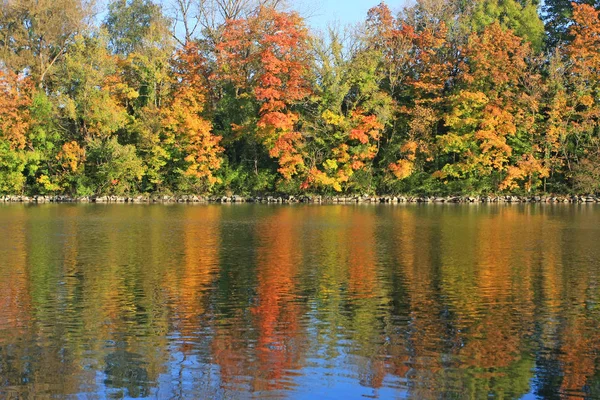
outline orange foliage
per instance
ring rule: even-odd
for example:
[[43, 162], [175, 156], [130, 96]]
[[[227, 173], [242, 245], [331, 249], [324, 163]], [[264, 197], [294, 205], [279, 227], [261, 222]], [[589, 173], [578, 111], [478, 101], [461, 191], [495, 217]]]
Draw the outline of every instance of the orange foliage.
[[568, 60], [569, 69], [567, 73], [568, 82], [572, 87], [569, 93], [570, 97], [567, 109], [570, 113], [566, 113], [561, 109], [562, 113], [570, 118], [562, 118], [569, 122], [569, 130], [575, 134], [591, 134], [595, 136], [600, 118], [600, 102], [598, 98], [600, 86], [600, 11], [588, 5], [574, 5], [574, 23], [570, 31], [574, 39], [563, 51]]
[[581, 76], [586, 76], [595, 79], [596, 83], [599, 79], [597, 74], [600, 70], [600, 39], [600, 11], [589, 5], [585, 4], [573, 4], [573, 17], [574, 23], [571, 29], [571, 33], [574, 37], [573, 41], [568, 47], [567, 52], [573, 64], [573, 72]]
[[507, 189], [514, 189], [519, 187], [518, 181], [523, 180], [525, 181], [524, 186], [527, 191], [531, 191], [533, 177], [537, 175], [541, 178], [549, 177], [549, 171], [547, 167], [543, 165], [542, 161], [535, 158], [533, 155], [527, 154], [520, 159], [515, 166], [509, 166], [507, 169], [507, 175], [504, 181], [499, 186], [500, 190]]
[[21, 76], [5, 69], [0, 69], [0, 138], [7, 140], [9, 142], [11, 149], [24, 149], [27, 144], [27, 133], [30, 123], [30, 118], [29, 107], [32, 101], [31, 97], [33, 85], [30, 78]]
[[388, 167], [393, 174], [397, 179], [404, 179], [410, 176], [414, 169], [414, 164], [410, 161], [401, 159], [394, 163], [391, 163]]
[[206, 180], [211, 187], [218, 180], [213, 173], [220, 168], [222, 161], [220, 154], [224, 150], [219, 144], [222, 138], [211, 133], [212, 126], [210, 121], [206, 120], [202, 115], [205, 103], [205, 81], [203, 77], [204, 61], [195, 44], [189, 43], [177, 54], [175, 65], [177, 77], [179, 81], [171, 105], [164, 112], [164, 123], [167, 130], [171, 132], [173, 141], [185, 154], [185, 160], [188, 164], [185, 175]]
[[301, 150], [304, 142], [302, 134], [294, 130], [298, 115], [290, 110], [291, 105], [309, 96], [310, 90], [306, 75], [308, 71], [307, 48], [307, 31], [300, 17], [294, 13], [281, 13], [269, 8], [261, 8], [257, 14], [246, 19], [227, 22], [222, 41], [217, 47], [222, 78], [232, 82], [237, 88], [251, 94], [260, 104], [260, 115], [257, 124], [257, 136], [266, 146], [271, 157], [277, 158], [280, 166], [279, 171], [286, 180], [303, 171], [304, 162]]
[[537, 159], [539, 150], [535, 145], [528, 154], [514, 154], [513, 143], [523, 141], [532, 142], [536, 134], [535, 116], [539, 111], [540, 92], [529, 88], [539, 86], [539, 74], [529, 71], [528, 61], [532, 56], [530, 45], [511, 32], [494, 23], [490, 25], [480, 34], [473, 34], [465, 50], [469, 65], [461, 75], [461, 80], [467, 87], [453, 97], [454, 109], [445, 118], [446, 126], [450, 128], [449, 134], [441, 137], [440, 143], [444, 151], [460, 154], [461, 159], [458, 163], [445, 166], [439, 176], [450, 176], [461, 177], [472, 172], [481, 176], [489, 175], [493, 171], [509, 171], [507, 179], [499, 188], [518, 188], [517, 181], [527, 177], [529, 190], [534, 176], [539, 178], [547, 175], [547, 168]]
[[85, 149], [80, 147], [78, 143], [74, 141], [64, 143], [61, 150], [56, 157], [58, 161], [60, 161], [62, 167], [66, 170], [72, 172], [76, 172], [79, 168], [80, 165], [82, 165], [86, 158]]
[[418, 31], [412, 26], [401, 21], [397, 21], [398, 28], [392, 31], [393, 35], [391, 41], [400, 54], [388, 61], [393, 64], [401, 61], [404, 65], [404, 83], [407, 90], [411, 93], [412, 103], [399, 106], [399, 111], [406, 119], [408, 127], [406, 140], [410, 147], [403, 146], [400, 150], [399, 158], [396, 162], [389, 164], [388, 168], [397, 179], [403, 179], [411, 175], [415, 169], [417, 163], [424, 161], [430, 161], [436, 150], [435, 138], [438, 132], [438, 127], [443, 119], [447, 100], [446, 87], [452, 81], [454, 72], [458, 63], [456, 56], [458, 52], [448, 40], [448, 29], [442, 21], [435, 29], [428, 27]]
[[398, 20], [393, 18], [391, 10], [383, 2], [377, 6], [370, 9], [367, 18], [367, 29], [370, 34], [369, 41], [372, 47], [382, 52], [384, 68], [384, 75], [388, 79], [392, 93], [408, 77], [407, 68], [411, 59], [414, 40], [417, 36], [412, 26], [403, 24]]
[[376, 115], [368, 115], [361, 109], [355, 109], [349, 118], [339, 117], [340, 121], [333, 117], [331, 123], [346, 131], [344, 135], [345, 139], [342, 143], [332, 150], [333, 159], [327, 159], [323, 165], [324, 171], [315, 166], [310, 169], [307, 177], [301, 186], [305, 189], [312, 187], [331, 187], [337, 191], [342, 191], [342, 185], [350, 180], [356, 171], [368, 169], [369, 161], [374, 159], [379, 148], [379, 142], [384, 125], [378, 119]]

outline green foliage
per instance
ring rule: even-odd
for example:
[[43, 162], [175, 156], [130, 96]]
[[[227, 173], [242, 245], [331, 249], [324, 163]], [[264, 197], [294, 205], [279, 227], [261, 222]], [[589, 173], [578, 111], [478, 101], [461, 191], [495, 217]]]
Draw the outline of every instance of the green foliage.
[[90, 178], [90, 183], [96, 190], [96, 194], [123, 195], [130, 194], [139, 192], [139, 185], [145, 172], [145, 167], [140, 159], [136, 154], [135, 146], [129, 145], [120, 145], [115, 137], [105, 141], [98, 139], [94, 139], [88, 143], [88, 153], [87, 157], [89, 164], [87, 174]]
[[143, 108], [140, 113], [133, 116], [121, 134], [121, 142], [135, 146], [138, 155], [145, 167], [145, 173], [140, 187], [142, 191], [147, 192], [164, 191], [169, 172], [166, 168], [171, 157], [166, 145], [166, 139], [162, 131], [161, 117], [157, 109], [149, 108]]
[[30, 129], [30, 133], [31, 147], [33, 150], [29, 152], [28, 161], [26, 168], [26, 174], [31, 185], [35, 191], [43, 194], [57, 192], [61, 192], [61, 186], [52, 182], [51, 176], [53, 175], [59, 166], [57, 164], [57, 156], [61, 148], [63, 139], [57, 119], [57, 113], [54, 102], [47, 94], [41, 91], [37, 91], [34, 95], [31, 108], [31, 115], [33, 123]]
[[524, 1], [510, 0], [481, 0], [476, 2], [476, 6], [470, 21], [473, 27], [477, 31], [481, 31], [487, 26], [495, 22], [499, 22], [504, 27], [511, 30], [517, 35], [529, 41], [534, 49], [541, 50], [544, 42], [545, 33], [544, 24], [537, 11], [538, 5], [537, 1], [528, 0]]
[[108, 80], [115, 72], [117, 67], [116, 59], [109, 54], [106, 45], [105, 38], [101, 36], [78, 36], [57, 73], [58, 83], [56, 98], [63, 124], [69, 124], [75, 137], [92, 138], [106, 138], [123, 126], [126, 121], [126, 111], [116, 100], [108, 89]]
[[103, 24], [109, 35], [109, 47], [116, 54], [120, 54], [126, 56], [132, 53], [161, 46], [165, 43], [165, 38], [169, 33], [168, 29], [170, 22], [164, 15], [159, 4], [155, 3], [150, 0], [115, 0], [108, 6], [108, 14], [105, 19]]
[[0, 194], [19, 194], [23, 192], [25, 181], [25, 177], [23, 173], [25, 169], [26, 161], [23, 153], [18, 151], [13, 150], [8, 142], [4, 140], [0, 140]]
[[[277, 174], [275, 170], [254, 170], [245, 165], [232, 165], [226, 162], [221, 168], [218, 175], [219, 181], [215, 186], [214, 191], [218, 193], [224, 193], [244, 195], [249, 195], [255, 193], [262, 194], [274, 191], [277, 180]], [[296, 192], [299, 186], [297, 184], [289, 184], [290, 191]]]

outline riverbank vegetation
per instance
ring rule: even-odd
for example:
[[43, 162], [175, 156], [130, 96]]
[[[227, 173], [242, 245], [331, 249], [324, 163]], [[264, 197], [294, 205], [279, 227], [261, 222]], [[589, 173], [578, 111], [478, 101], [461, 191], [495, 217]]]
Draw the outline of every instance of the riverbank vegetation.
[[535, 0], [420, 0], [406, 9], [393, 11], [385, 3], [371, 9], [360, 26], [312, 33], [301, 16], [276, 0], [178, 0], [162, 6], [149, 0], [114, 0], [105, 11], [81, 0], [7, 0], [0, 5], [0, 194], [130, 195], [143, 193], [248, 194], [264, 193], [315, 194], [359, 193], [474, 194], [592, 193], [600, 191], [600, 3], [596, 0], [578, 1], [546, 0], [542, 6]]

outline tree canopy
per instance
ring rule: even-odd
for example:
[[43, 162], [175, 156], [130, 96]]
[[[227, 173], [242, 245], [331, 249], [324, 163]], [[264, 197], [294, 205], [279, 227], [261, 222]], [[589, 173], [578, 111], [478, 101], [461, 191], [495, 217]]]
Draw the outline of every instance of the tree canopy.
[[383, 3], [371, 9], [358, 29], [310, 31], [301, 15], [279, 0], [181, 1], [160, 4], [151, 0], [112, 0], [104, 11], [83, 0], [6, 0], [0, 6], [0, 193], [64, 194], [211, 193], [414, 193], [443, 194], [600, 192], [600, 5], [599, 1], [527, 0], [420, 0], [403, 10], [394, 10]]

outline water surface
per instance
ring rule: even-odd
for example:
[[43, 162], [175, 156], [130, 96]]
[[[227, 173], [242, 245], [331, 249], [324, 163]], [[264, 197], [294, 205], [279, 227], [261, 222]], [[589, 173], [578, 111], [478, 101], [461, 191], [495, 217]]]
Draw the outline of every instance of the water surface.
[[0, 205], [0, 398], [308, 398], [487, 398], [600, 398], [600, 205], [455, 205], [341, 206], [291, 205], [9, 205]]

